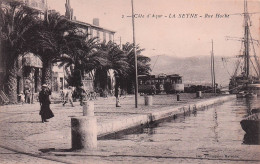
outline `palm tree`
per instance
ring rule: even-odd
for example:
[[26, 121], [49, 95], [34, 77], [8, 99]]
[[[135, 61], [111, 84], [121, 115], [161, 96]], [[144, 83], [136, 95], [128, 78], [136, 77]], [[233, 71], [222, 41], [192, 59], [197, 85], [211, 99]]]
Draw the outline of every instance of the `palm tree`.
[[34, 35], [31, 31], [31, 27], [38, 21], [38, 11], [32, 9], [23, 5], [21, 2], [12, 1], [7, 3], [6, 5], [1, 4], [0, 13], [0, 28], [1, 48], [1, 52], [3, 56], [5, 63], [6, 72], [5, 79], [5, 90], [8, 96], [11, 103], [17, 103], [17, 71], [16, 62], [19, 56], [29, 51], [26, 45], [28, 44], [25, 39], [27, 36]]
[[70, 37], [76, 36], [76, 33], [78, 33], [78, 29], [76, 25], [67, 19], [66, 20], [65, 16], [61, 16], [58, 12], [52, 10], [45, 14], [45, 19], [35, 26], [33, 32], [37, 35], [35, 35], [27, 40], [30, 40], [30, 44], [32, 51], [34, 54], [39, 55], [43, 63], [42, 74], [42, 83], [48, 84], [49, 86], [51, 85], [52, 71], [52, 62], [53, 64], [55, 58], [57, 58], [62, 54], [63, 54], [66, 49], [68, 49], [66, 46], [68, 40], [72, 38]]
[[93, 38], [86, 41], [85, 37], [81, 35], [77, 36], [74, 35], [74, 37], [70, 37], [67, 41], [63, 50], [64, 50], [62, 55], [53, 61], [58, 62], [60, 62], [59, 67], [64, 66], [66, 70], [70, 67], [70, 71], [66, 71], [69, 73], [69, 77], [68, 81], [69, 85], [74, 86], [78, 88], [78, 87], [82, 86], [82, 78], [84, 75], [84, 73], [92, 73], [92, 71], [96, 69], [101, 66], [99, 65], [104, 65], [105, 61], [103, 54], [99, 50], [99, 46], [97, 38]]
[[[128, 87], [127, 88], [128, 93], [133, 93], [133, 88], [135, 81], [135, 55], [133, 50], [134, 46], [134, 44], [128, 43], [124, 44], [123, 43], [122, 49], [127, 55], [127, 62], [128, 62], [130, 67], [128, 71], [128, 76], [125, 78], [121, 78], [121, 82], [123, 83], [124, 87]], [[138, 75], [142, 75], [149, 74], [151, 70], [149, 62], [152, 60], [150, 58], [140, 54], [145, 50], [140, 48], [139, 46], [136, 46], [137, 64], [138, 71], [137, 69]]]
[[120, 48], [117, 44], [112, 42], [112, 41], [107, 42], [107, 44], [105, 41], [100, 44], [100, 50], [104, 55], [106, 62], [104, 65], [102, 65], [96, 69], [95, 77], [96, 85], [100, 85], [98, 86], [104, 91], [108, 89], [108, 75], [110, 70], [112, 70], [120, 76], [118, 77], [126, 77], [129, 69], [129, 65], [127, 61], [127, 57], [126, 55]]

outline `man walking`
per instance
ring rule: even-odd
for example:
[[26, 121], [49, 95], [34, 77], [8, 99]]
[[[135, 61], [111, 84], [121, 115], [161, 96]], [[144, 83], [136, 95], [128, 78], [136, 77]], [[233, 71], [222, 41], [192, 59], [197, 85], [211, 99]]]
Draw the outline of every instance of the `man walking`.
[[72, 95], [73, 93], [72, 87], [70, 86], [69, 85], [68, 91], [67, 91], [65, 100], [63, 104], [64, 107], [66, 103], [69, 102], [71, 103], [72, 107], [74, 107]]

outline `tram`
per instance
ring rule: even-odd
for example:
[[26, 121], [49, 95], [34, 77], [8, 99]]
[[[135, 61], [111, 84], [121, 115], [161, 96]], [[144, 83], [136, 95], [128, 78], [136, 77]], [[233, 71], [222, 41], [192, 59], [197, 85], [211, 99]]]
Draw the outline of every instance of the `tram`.
[[167, 94], [171, 93], [184, 92], [184, 84], [182, 84], [182, 77], [177, 74], [168, 75], [164, 74], [161, 74], [157, 75], [139, 75], [138, 78], [139, 85], [138, 90], [139, 93], [148, 94], [152, 94], [150, 95], [156, 94], [167, 93]]
[[181, 76], [177, 74], [171, 74], [173, 75], [168, 75], [166, 78], [165, 86], [165, 90], [167, 94], [172, 93], [177, 93], [184, 92], [184, 84], [182, 82], [182, 76]]

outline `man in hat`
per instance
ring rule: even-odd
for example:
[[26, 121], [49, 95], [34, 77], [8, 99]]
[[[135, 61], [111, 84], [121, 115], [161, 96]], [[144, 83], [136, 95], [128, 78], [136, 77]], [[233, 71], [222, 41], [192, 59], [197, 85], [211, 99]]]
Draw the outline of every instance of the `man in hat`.
[[42, 89], [39, 94], [39, 100], [41, 108], [40, 111], [39, 115], [40, 113], [42, 120], [43, 124], [45, 122], [49, 122], [45, 119], [49, 119], [53, 117], [54, 117], [54, 115], [50, 108], [50, 103], [51, 105], [50, 98], [51, 92], [46, 84], [43, 84], [42, 87]]

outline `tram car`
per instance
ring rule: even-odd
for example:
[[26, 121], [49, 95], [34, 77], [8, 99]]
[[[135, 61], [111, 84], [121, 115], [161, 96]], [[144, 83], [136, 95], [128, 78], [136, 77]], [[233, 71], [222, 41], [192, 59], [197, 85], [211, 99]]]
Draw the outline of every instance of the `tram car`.
[[164, 83], [166, 75], [159, 74], [161, 75], [139, 75], [138, 78], [139, 85], [138, 88], [138, 92], [140, 93], [147, 94], [151, 94], [151, 95], [155, 94], [159, 94], [163, 92], [164, 92]]
[[166, 94], [173, 93], [184, 92], [184, 84], [182, 84], [182, 77], [177, 74], [168, 75], [164, 74], [161, 74], [157, 75], [139, 75], [138, 78], [139, 85], [138, 89], [139, 93], [148, 94], [155, 94], [168, 93]]
[[182, 76], [181, 76], [177, 74], [173, 74], [171, 75], [167, 75], [166, 77], [164, 87], [165, 85], [165, 92], [168, 94], [173, 93], [177, 93], [184, 92], [184, 84], [182, 82]]
[[138, 78], [138, 92], [142, 94], [149, 94], [151, 95], [156, 94], [156, 87], [152, 80], [150, 75], [139, 75]]

